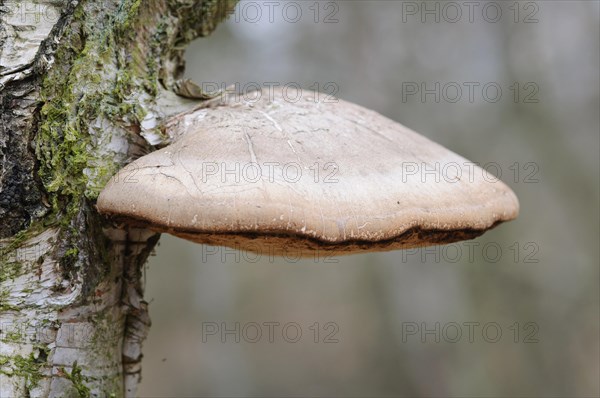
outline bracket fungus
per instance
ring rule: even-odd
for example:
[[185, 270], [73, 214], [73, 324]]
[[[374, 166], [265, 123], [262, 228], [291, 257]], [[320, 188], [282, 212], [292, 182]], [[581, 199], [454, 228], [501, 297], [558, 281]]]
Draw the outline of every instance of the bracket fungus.
[[321, 251], [336, 255], [408, 248], [450, 243], [476, 237], [500, 223], [516, 218], [519, 209], [518, 200], [509, 187], [471, 162], [405, 127], [375, 112], [342, 100], [324, 101], [317, 92], [289, 89], [254, 92], [254, 97], [228, 96], [223, 100], [177, 116], [165, 125], [166, 133], [174, 139], [170, 145], [139, 158], [122, 169], [107, 185], [98, 198], [97, 209], [116, 221], [144, 227], [200, 243], [225, 246], [261, 253], [283, 254], [293, 249], [302, 256]]

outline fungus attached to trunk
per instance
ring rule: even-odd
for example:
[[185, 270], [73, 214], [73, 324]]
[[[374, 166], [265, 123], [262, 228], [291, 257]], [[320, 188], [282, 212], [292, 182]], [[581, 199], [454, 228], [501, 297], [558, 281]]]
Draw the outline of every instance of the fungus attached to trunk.
[[238, 249], [279, 254], [292, 250], [307, 255], [317, 250], [338, 254], [399, 249], [442, 244], [473, 238], [502, 222], [516, 218], [519, 206], [516, 196], [506, 185], [471, 162], [386, 117], [357, 105], [340, 100], [324, 102], [323, 94], [289, 89], [258, 92], [253, 100], [230, 96], [221, 103], [180, 116], [167, 126], [169, 135], [176, 138], [171, 145], [135, 160], [113, 177], [99, 196], [97, 206], [99, 211], [117, 221], [172, 234], [195, 242], [233, 247]]

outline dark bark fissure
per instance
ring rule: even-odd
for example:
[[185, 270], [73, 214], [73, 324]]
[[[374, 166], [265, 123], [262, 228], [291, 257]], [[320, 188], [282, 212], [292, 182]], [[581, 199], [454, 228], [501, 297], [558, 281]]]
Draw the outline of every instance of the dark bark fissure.
[[17, 98], [12, 92], [32, 92], [37, 80], [33, 77], [30, 81], [22, 82], [15, 87], [6, 87], [0, 95], [0, 155], [2, 159], [2, 165], [0, 179], [0, 216], [2, 220], [0, 227], [0, 238], [9, 237], [28, 227], [31, 221], [45, 214], [47, 208], [43, 205], [42, 198], [43, 192], [40, 182], [36, 177], [36, 159], [32, 150], [30, 133], [35, 122], [32, 114], [30, 118], [17, 118], [13, 115], [20, 109], [26, 110], [30, 107], [26, 95]]
[[[46, 55], [55, 53], [60, 41], [55, 40], [70, 22], [77, 2], [66, 2], [61, 15], [51, 30], [48, 38], [41, 42], [39, 48], [32, 62], [15, 69], [7, 69], [0, 64], [0, 78], [20, 72], [29, 71], [28, 76], [22, 79], [16, 79], [0, 85], [0, 156], [2, 163], [0, 170], [0, 216], [2, 220], [0, 227], [0, 238], [7, 238], [28, 227], [32, 221], [42, 218], [48, 213], [48, 206], [42, 183], [37, 174], [38, 168], [33, 144], [39, 120], [39, 111], [41, 107], [39, 97], [42, 78], [45, 72]], [[7, 40], [7, 28], [1, 24], [0, 29], [0, 60], [4, 54], [4, 45]], [[0, 15], [10, 13], [8, 2], [3, 0], [0, 3]], [[20, 7], [24, 7], [28, 4], [24, 2]]]

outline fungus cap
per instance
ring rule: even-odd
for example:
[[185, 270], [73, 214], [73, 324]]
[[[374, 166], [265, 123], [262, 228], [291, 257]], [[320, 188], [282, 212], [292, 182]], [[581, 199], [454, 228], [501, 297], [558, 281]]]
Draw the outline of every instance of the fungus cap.
[[98, 198], [97, 209], [116, 220], [170, 234], [200, 243], [225, 246], [261, 253], [283, 254], [292, 250], [305, 256], [317, 250], [338, 254], [399, 249], [449, 243], [475, 237], [498, 224], [516, 218], [519, 207], [517, 197], [505, 184], [471, 162], [405, 127], [375, 112], [342, 100], [324, 101], [324, 94], [289, 88], [285, 90], [257, 91], [252, 99], [232, 95], [217, 105], [182, 115], [168, 125], [170, 135], [177, 137], [171, 145], [141, 157], [128, 165], [112, 178]]

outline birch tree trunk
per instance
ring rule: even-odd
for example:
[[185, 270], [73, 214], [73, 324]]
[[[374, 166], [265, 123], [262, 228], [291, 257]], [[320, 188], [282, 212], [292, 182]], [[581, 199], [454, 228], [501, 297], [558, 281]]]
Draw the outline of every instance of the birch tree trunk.
[[160, 128], [168, 116], [196, 103], [174, 94], [183, 71], [183, 46], [196, 37], [208, 35], [233, 8], [235, 0], [57, 0], [15, 1], [0, 0], [0, 333], [0, 397], [134, 396], [140, 377], [141, 346], [150, 324], [143, 292], [142, 267], [159, 236], [147, 230], [120, 228], [106, 223], [95, 211], [94, 200], [109, 178], [127, 162], [151, 150], [166, 139]]

